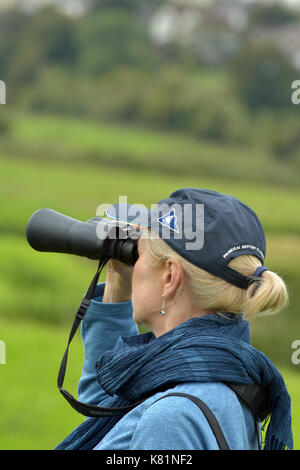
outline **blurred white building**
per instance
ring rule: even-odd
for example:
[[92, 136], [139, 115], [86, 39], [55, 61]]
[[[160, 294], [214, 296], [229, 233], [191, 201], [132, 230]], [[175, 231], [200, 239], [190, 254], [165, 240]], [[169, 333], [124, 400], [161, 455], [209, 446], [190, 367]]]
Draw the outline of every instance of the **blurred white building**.
[[54, 5], [67, 14], [74, 16], [78, 16], [85, 12], [85, 2], [82, 0], [0, 0], [0, 9], [5, 9], [9, 8], [13, 6], [17, 6], [26, 11], [33, 11], [39, 8], [50, 5]]
[[153, 15], [149, 26], [151, 35], [154, 41], [160, 45], [165, 46], [169, 44], [176, 43], [192, 51], [194, 55], [204, 62], [213, 65], [219, 64], [225, 62], [238, 50], [240, 40], [238, 35], [247, 25], [248, 12], [247, 5], [243, 0], [171, 0], [164, 3]]
[[[236, 53], [240, 46], [242, 32], [247, 28], [249, 9], [254, 4], [268, 5], [276, 3], [289, 5], [293, 8], [300, 8], [300, 0], [165, 0], [152, 16], [149, 25], [149, 29], [152, 39], [161, 46], [168, 46], [168, 44], [177, 43], [189, 49], [205, 63], [214, 65], [224, 63]], [[277, 45], [290, 56], [295, 66], [300, 69], [300, 23], [289, 23], [278, 28], [266, 27], [253, 31], [250, 35], [252, 41], [257, 43], [270, 42]], [[85, 12], [88, 5], [88, 0], [0, 0], [0, 9], [4, 9], [14, 5], [30, 12], [47, 5], [53, 5], [71, 16], [79, 16]]]

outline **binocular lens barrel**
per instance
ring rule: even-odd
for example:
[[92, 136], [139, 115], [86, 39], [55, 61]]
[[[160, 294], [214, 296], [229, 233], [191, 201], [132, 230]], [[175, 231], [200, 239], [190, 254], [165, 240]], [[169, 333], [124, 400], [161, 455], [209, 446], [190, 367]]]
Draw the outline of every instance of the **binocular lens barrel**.
[[[116, 226], [104, 219], [99, 218], [88, 222], [83, 222], [67, 216], [51, 209], [46, 208], [36, 211], [31, 217], [27, 225], [26, 234], [28, 242], [33, 249], [42, 252], [50, 252], [63, 253], [86, 257], [90, 259], [99, 259], [103, 256], [117, 259], [129, 265], [134, 265], [138, 257], [137, 250], [137, 238], [131, 238], [126, 233], [125, 226], [116, 229]], [[100, 232], [108, 235], [99, 237], [98, 224], [102, 224]], [[110, 237], [112, 228], [114, 231], [115, 237]], [[122, 236], [118, 238], [118, 232], [122, 231]]]

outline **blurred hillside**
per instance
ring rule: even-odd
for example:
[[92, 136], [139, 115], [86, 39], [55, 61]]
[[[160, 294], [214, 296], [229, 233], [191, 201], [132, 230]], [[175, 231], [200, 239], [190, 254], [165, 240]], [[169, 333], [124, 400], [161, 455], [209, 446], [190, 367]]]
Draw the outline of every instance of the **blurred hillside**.
[[[299, 50], [300, 12], [281, 5], [269, 6], [235, 0], [220, 0], [203, 5], [190, 1], [183, 2], [154, 0], [150, 3], [142, 0], [115, 1], [93, 0], [84, 14], [72, 16], [52, 7], [41, 8], [29, 12], [24, 8], [3, 10], [0, 14], [0, 78], [6, 82], [10, 110], [20, 109], [36, 113], [48, 113], [72, 116], [99, 121], [123, 123], [189, 134], [198, 139], [226, 145], [248, 146], [257, 145], [273, 158], [274, 162], [284, 161], [284, 165], [299, 168], [300, 140], [298, 126], [298, 107], [291, 104], [292, 84], [299, 74], [300, 62]], [[11, 125], [5, 112], [0, 115], [0, 133], [4, 135]]]

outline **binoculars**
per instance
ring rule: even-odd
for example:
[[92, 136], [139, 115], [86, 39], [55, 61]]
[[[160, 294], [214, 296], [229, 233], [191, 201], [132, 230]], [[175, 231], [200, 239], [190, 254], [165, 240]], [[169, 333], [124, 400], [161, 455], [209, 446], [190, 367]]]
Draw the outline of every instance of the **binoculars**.
[[37, 210], [31, 217], [27, 225], [26, 234], [28, 242], [33, 249], [42, 252], [53, 252], [70, 254], [90, 258], [88, 259], [99, 260], [103, 257], [113, 258], [123, 262], [130, 266], [134, 265], [138, 258], [137, 241], [141, 234], [139, 230], [123, 222], [116, 221], [112, 221], [99, 217], [92, 218], [85, 222], [80, 221], [60, 213], [51, 209], [46, 208]]

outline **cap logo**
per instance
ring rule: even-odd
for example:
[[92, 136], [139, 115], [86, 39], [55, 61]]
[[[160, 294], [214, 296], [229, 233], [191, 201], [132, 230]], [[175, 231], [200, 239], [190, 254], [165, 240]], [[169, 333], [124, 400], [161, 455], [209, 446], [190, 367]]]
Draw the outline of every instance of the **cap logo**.
[[175, 214], [175, 209], [171, 209], [168, 213], [157, 219], [158, 222], [162, 225], [167, 227], [171, 230], [177, 233], [179, 233], [179, 230], [176, 223], [177, 219], [176, 212]]

